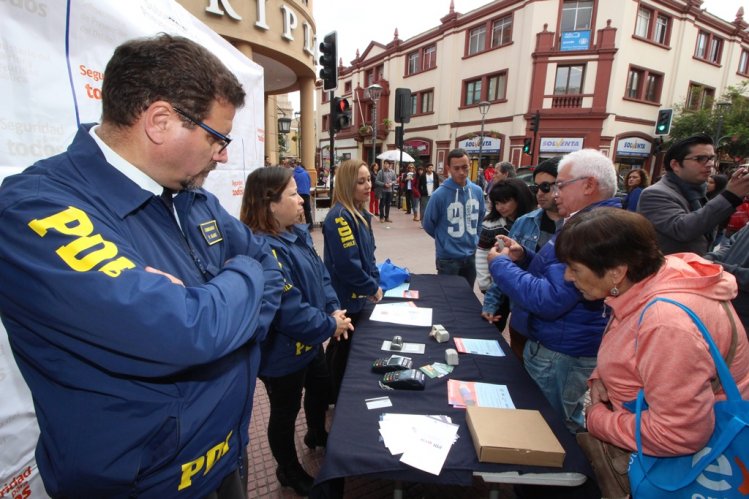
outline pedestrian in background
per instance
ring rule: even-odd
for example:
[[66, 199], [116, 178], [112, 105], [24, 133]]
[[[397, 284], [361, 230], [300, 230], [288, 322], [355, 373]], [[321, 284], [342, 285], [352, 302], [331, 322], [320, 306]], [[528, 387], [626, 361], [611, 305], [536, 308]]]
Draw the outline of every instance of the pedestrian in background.
[[381, 189], [381, 194], [379, 218], [381, 223], [386, 222], [391, 222], [389, 217], [393, 196], [393, 191], [397, 181], [396, 175], [392, 168], [393, 162], [385, 160], [383, 163], [383, 168], [377, 174], [375, 187]]
[[419, 166], [416, 170], [414, 177], [412, 181], [412, 198], [413, 220], [416, 221], [420, 221], [423, 216], [423, 212], [421, 212], [421, 208], [420, 197], [421, 199], [420, 184], [421, 178], [424, 174], [424, 170], [423, 166]]
[[646, 172], [641, 168], [632, 170], [627, 174], [626, 181], [626, 189], [627, 193], [622, 203], [624, 208], [633, 212], [637, 211], [637, 205], [642, 191], [649, 186], [649, 178]]
[[313, 223], [311, 209], [311, 200], [310, 196], [311, 190], [311, 179], [308, 173], [301, 163], [296, 162], [293, 173], [297, 188], [297, 191], [303, 200], [303, 206], [304, 218], [309, 230], [313, 230]]
[[372, 189], [370, 193], [369, 212], [375, 216], [379, 218], [379, 208], [380, 200], [382, 196], [382, 187], [378, 187], [376, 183], [376, 177], [380, 170], [379, 164], [375, 162], [371, 165], [370, 169], [371, 175], [371, 183]]
[[440, 178], [434, 171], [434, 167], [433, 163], [427, 163], [424, 174], [419, 179], [419, 188], [420, 194], [419, 198], [420, 212], [420, 217], [423, 222], [428, 203], [433, 193], [440, 185]]

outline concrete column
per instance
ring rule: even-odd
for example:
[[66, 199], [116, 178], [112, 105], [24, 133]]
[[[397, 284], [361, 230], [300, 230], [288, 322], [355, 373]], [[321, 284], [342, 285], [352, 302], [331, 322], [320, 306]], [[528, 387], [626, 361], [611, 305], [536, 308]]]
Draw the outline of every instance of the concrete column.
[[308, 171], [312, 179], [313, 185], [316, 185], [317, 179], [317, 173], [315, 169], [315, 159], [316, 141], [314, 113], [315, 85], [315, 79], [312, 77], [299, 77], [300, 95], [300, 110], [302, 146], [301, 157], [302, 163]]

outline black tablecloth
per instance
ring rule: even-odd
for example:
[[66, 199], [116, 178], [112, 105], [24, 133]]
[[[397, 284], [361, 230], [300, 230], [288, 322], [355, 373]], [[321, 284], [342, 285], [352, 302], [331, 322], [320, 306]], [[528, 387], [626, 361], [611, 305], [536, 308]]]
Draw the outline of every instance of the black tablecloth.
[[[353, 335], [349, 361], [336, 407], [323, 465], [317, 476], [313, 496], [326, 496], [332, 480], [348, 476], [368, 475], [395, 480], [471, 485], [473, 471], [536, 473], [578, 472], [592, 477], [591, 469], [572, 435], [567, 431], [561, 417], [554, 411], [495, 328], [480, 317], [481, 305], [463, 277], [412, 274], [411, 288], [420, 291], [419, 307], [432, 307], [433, 323], [443, 325], [451, 335], [451, 341], [440, 344], [428, 337], [430, 327], [417, 327], [370, 321], [371, 305], [365, 309]], [[539, 409], [566, 451], [563, 468], [479, 463], [465, 419], [466, 411], [449, 406], [447, 396], [447, 380], [454, 379], [507, 385], [516, 409]], [[458, 439], [451, 449], [440, 475], [436, 476], [402, 464], [399, 455], [392, 456], [379, 437], [379, 416], [385, 413], [446, 414], [459, 426]], [[426, 379], [426, 389], [422, 391], [397, 390], [385, 391], [377, 385], [381, 375], [370, 372], [373, 360], [392, 354], [381, 350], [383, 340], [390, 339], [396, 334], [402, 335], [404, 342], [426, 343], [425, 355], [403, 353], [412, 358], [415, 368], [435, 362], [445, 362], [444, 350], [455, 347], [452, 337], [498, 339], [506, 356], [500, 358], [460, 353], [460, 363], [451, 374], [442, 378]], [[368, 411], [364, 399], [388, 395], [394, 406]]]

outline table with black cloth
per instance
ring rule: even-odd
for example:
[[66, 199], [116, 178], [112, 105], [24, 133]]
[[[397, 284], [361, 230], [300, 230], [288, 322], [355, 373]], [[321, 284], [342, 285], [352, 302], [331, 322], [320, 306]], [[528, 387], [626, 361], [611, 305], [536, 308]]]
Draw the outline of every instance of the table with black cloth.
[[[420, 299], [414, 302], [420, 307], [430, 307], [433, 311], [432, 324], [442, 324], [452, 336], [448, 342], [440, 344], [428, 336], [431, 327], [406, 326], [369, 320], [373, 305], [365, 309], [353, 335], [348, 364], [336, 406], [323, 465], [317, 476], [311, 497], [337, 497], [342, 493], [344, 477], [361, 476], [409, 482], [438, 483], [471, 486], [474, 474], [489, 482], [524, 483], [556, 485], [580, 485], [592, 472], [573, 435], [568, 432], [560, 415], [556, 413], [514, 355], [495, 327], [480, 317], [481, 305], [464, 278], [456, 276], [432, 275], [412, 275], [410, 288], [419, 291]], [[454, 408], [448, 404], [447, 383], [449, 379], [506, 385], [516, 408], [539, 410], [566, 451], [563, 468], [479, 463], [467, 424], [465, 410]], [[380, 438], [378, 422], [382, 413], [398, 413], [448, 416], [459, 426], [458, 439], [450, 450], [440, 476], [435, 476], [399, 462], [400, 455], [392, 456]], [[371, 372], [372, 362], [377, 358], [386, 357], [394, 353], [381, 350], [383, 340], [391, 339], [395, 334], [402, 335], [404, 342], [426, 343], [425, 355], [403, 353], [413, 359], [414, 369], [435, 362], [445, 362], [445, 349], [454, 347], [453, 337], [498, 340], [506, 356], [496, 357], [460, 353], [459, 364], [452, 373], [441, 378], [427, 379], [425, 391], [397, 390], [383, 390], [377, 382], [382, 376]], [[364, 400], [388, 395], [393, 406], [369, 411]], [[386, 299], [382, 303], [398, 301]]]

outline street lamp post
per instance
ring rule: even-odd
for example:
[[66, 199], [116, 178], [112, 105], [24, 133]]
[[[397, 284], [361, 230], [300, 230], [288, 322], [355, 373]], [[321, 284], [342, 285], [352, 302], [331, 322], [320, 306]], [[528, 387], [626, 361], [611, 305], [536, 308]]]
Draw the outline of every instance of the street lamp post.
[[491, 103], [487, 101], [481, 101], [479, 104], [479, 111], [481, 115], [480, 143], [479, 148], [479, 154], [478, 167], [477, 171], [479, 175], [483, 174], [482, 171], [482, 159], [484, 136], [484, 129], [485, 117], [489, 110]]
[[[291, 119], [287, 117], [285, 113], [279, 109], [283, 116], [284, 117], [278, 118], [277, 124], [278, 122], [278, 133], [285, 135], [289, 133], [291, 128]], [[279, 146], [280, 152], [284, 152], [281, 145], [279, 140]], [[284, 136], [284, 145], [287, 139]], [[279, 160], [280, 163], [280, 157]]]
[[[731, 102], [725, 101], [721, 101], [716, 103], [716, 109], [717, 119], [715, 132], [714, 139], [714, 147], [717, 155], [720, 147], [720, 143], [725, 111], [726, 112], [731, 106]], [[718, 161], [719, 163], [719, 156]]]
[[374, 163], [376, 158], [376, 148], [377, 126], [377, 103], [381, 95], [382, 91], [382, 87], [377, 84], [371, 84], [367, 89], [370, 98], [373, 104], [372, 121], [372, 158], [370, 165]]

